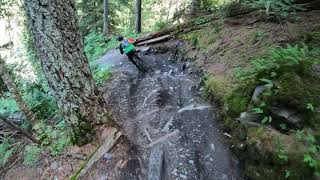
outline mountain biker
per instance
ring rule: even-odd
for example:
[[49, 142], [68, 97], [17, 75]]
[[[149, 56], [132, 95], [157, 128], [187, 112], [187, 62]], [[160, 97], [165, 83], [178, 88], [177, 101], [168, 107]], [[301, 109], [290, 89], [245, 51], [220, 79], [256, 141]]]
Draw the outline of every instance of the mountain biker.
[[135, 58], [139, 60], [141, 60], [139, 56], [136, 54], [136, 50], [133, 44], [129, 42], [130, 41], [122, 36], [118, 36], [117, 39], [117, 40], [121, 42], [119, 47], [120, 51], [121, 54], [125, 53], [128, 57], [131, 62], [132, 63], [140, 70], [141, 70], [134, 59]]

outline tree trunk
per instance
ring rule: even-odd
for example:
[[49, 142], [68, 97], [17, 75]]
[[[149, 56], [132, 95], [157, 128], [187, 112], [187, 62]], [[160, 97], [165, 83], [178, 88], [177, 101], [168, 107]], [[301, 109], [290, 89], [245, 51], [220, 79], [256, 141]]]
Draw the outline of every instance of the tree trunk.
[[191, 12], [190, 13], [191, 17], [194, 17], [195, 16], [199, 6], [198, 0], [192, 0], [191, 5]]
[[73, 130], [73, 140], [76, 144], [81, 145], [88, 143], [94, 136], [93, 125], [100, 123], [106, 123], [111, 121], [106, 111], [106, 104], [93, 79], [89, 66], [88, 61], [83, 52], [83, 44], [81, 35], [77, 25], [75, 4], [74, 0], [25, 0], [24, 3], [28, 19], [28, 23], [33, 37], [37, 53], [41, 60], [41, 65], [49, 85], [50, 90], [56, 99], [60, 108], [62, 109], [65, 118]]
[[109, 35], [109, 20], [108, 13], [109, 15], [108, 11], [109, 9], [108, 4], [108, 0], [104, 0], [104, 14], [103, 18], [104, 18], [103, 34], [108, 37]]
[[136, 6], [135, 11], [136, 9], [135, 16], [135, 32], [137, 33], [141, 33], [141, 0], [136, 0]]
[[32, 125], [34, 125], [37, 121], [36, 115], [29, 109], [26, 103], [23, 99], [17, 88], [15, 83], [14, 83], [13, 79], [9, 73], [5, 66], [5, 64], [1, 57], [0, 58], [0, 74], [2, 79], [4, 83], [8, 89], [12, 94], [20, 109], [25, 115], [27, 118], [28, 122]]

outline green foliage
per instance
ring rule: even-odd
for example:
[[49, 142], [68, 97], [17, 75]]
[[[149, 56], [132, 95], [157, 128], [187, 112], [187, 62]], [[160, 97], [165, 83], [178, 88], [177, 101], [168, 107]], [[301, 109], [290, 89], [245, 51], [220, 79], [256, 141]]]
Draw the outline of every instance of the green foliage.
[[297, 140], [304, 143], [306, 147], [305, 149], [306, 151], [304, 152], [302, 161], [308, 165], [313, 171], [315, 176], [319, 176], [320, 174], [320, 156], [319, 158], [320, 148], [319, 141], [314, 135], [312, 131], [308, 130], [304, 131], [299, 131], [299, 130], [295, 132], [295, 137], [296, 135]]
[[199, 17], [195, 19], [194, 24], [196, 25], [200, 25], [205, 23], [208, 21], [206, 19], [202, 17]]
[[98, 68], [94, 71], [93, 76], [97, 84], [99, 85], [106, 81], [110, 76], [111, 75], [111, 71], [109, 67], [104, 67], [102, 68]]
[[306, 109], [311, 111], [312, 112], [316, 111], [315, 110], [315, 109], [312, 103], [308, 103], [306, 107]]
[[[194, 46], [201, 49], [207, 49], [209, 45], [214, 43], [220, 38], [221, 34], [221, 25], [217, 23], [214, 26], [199, 30], [188, 33], [183, 35], [182, 38], [184, 40], [190, 43]], [[202, 18], [198, 18], [195, 22], [196, 23], [200, 23], [204, 20]]]
[[23, 164], [33, 166], [31, 165], [35, 165], [38, 162], [40, 157], [40, 153], [42, 152], [42, 149], [36, 146], [31, 145], [27, 145], [25, 149], [24, 156], [24, 160]]
[[52, 156], [53, 155], [59, 155], [63, 150], [66, 146], [70, 144], [71, 140], [67, 129], [67, 125], [65, 121], [61, 121], [60, 123], [54, 126], [43, 123], [45, 122], [40, 122], [34, 125], [33, 129], [37, 132], [37, 137], [42, 143], [42, 145], [46, 146], [50, 151]]
[[256, 43], [263, 40], [267, 35], [267, 33], [263, 31], [259, 30], [255, 31], [254, 31], [252, 35], [252, 43]]
[[266, 13], [270, 15], [274, 15], [278, 17], [286, 17], [294, 15], [296, 15], [296, 12], [303, 9], [302, 7], [294, 3], [294, 0], [248, 0], [244, 2], [254, 8], [266, 9]]
[[92, 62], [96, 60], [102, 56], [107, 50], [115, 47], [118, 46], [119, 43], [117, 42], [115, 38], [110, 39], [106, 38], [103, 34], [98, 34], [94, 32], [92, 32], [85, 36], [85, 40], [84, 42], [85, 46], [84, 51], [89, 60], [89, 62]]
[[5, 115], [9, 115], [19, 111], [19, 109], [17, 105], [15, 100], [12, 98], [11, 97], [11, 93], [5, 93], [3, 97], [0, 98], [0, 114]]
[[167, 27], [168, 26], [168, 22], [164, 21], [157, 21], [155, 24], [155, 30], [158, 31], [159, 31]]
[[283, 142], [282, 142], [283, 140], [279, 138], [277, 138], [276, 143], [276, 147], [278, 158], [283, 161], [287, 162], [289, 158], [288, 155], [287, 155], [285, 150], [283, 146]]
[[0, 166], [4, 166], [8, 161], [12, 155], [13, 155], [16, 150], [17, 145], [15, 145], [13, 144], [13, 140], [10, 138], [4, 138], [1, 144], [0, 145]]
[[263, 78], [270, 77], [274, 78], [284, 72], [297, 71], [300, 73], [306, 72], [306, 71], [310, 70], [311, 66], [317, 62], [310, 58], [311, 52], [308, 47], [309, 46], [304, 45], [300, 46], [296, 45], [295, 46], [287, 45], [287, 47], [278, 47], [272, 48], [267, 55], [261, 58], [258, 58], [252, 61], [253, 68], [246, 70], [237, 69], [236, 75], [240, 80], [245, 81], [249, 81], [251, 80], [256, 81], [257, 78], [261, 79]]
[[[85, 37], [85, 50], [84, 50], [89, 60], [90, 66], [93, 72], [93, 76], [97, 84], [102, 84], [111, 74], [110, 67], [100, 67], [96, 64], [96, 60], [97, 60], [109, 50], [118, 46], [119, 46], [119, 42], [117, 41], [115, 37], [114, 37], [110, 39], [107, 38], [101, 34], [97, 34], [93, 32], [92, 32]], [[132, 34], [127, 37], [135, 37], [138, 35]]]

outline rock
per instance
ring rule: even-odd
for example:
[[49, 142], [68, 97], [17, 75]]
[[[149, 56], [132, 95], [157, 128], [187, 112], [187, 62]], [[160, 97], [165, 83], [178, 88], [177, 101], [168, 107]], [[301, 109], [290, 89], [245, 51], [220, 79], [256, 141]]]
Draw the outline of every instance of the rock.
[[286, 122], [295, 126], [299, 126], [299, 124], [302, 120], [302, 119], [298, 114], [298, 112], [292, 109], [287, 108], [283, 108], [273, 107], [271, 109], [271, 113], [275, 116], [281, 119], [285, 122]]
[[172, 171], [173, 176], [174, 175], [177, 176], [177, 171], [179, 170], [175, 169]]
[[229, 179], [227, 175], [226, 174], [222, 174], [221, 180], [228, 180]]
[[150, 52], [150, 47], [144, 46], [138, 49], [142, 52], [140, 53], [147, 54]]
[[189, 160], [189, 162], [190, 164], [194, 164], [194, 161], [193, 160]]
[[113, 158], [112, 154], [108, 153], [106, 153], [103, 155], [103, 159], [106, 160], [112, 160], [112, 156]]
[[261, 114], [259, 114], [251, 112], [242, 112], [240, 115], [240, 117], [236, 119], [238, 120], [242, 123], [251, 122], [257, 122], [261, 120], [262, 118]]
[[50, 168], [53, 170], [55, 170], [59, 168], [59, 166], [58, 162], [55, 161], [50, 164]]
[[183, 179], [187, 179], [187, 176], [186, 175], [180, 174], [179, 177]]
[[214, 144], [210, 144], [210, 147], [212, 151], [215, 151], [215, 145]]
[[10, 114], [8, 119], [13, 122], [21, 124], [19, 123], [21, 123], [26, 119], [25, 115], [21, 112], [15, 112], [11, 114]]
[[255, 102], [255, 103], [259, 101], [259, 98], [263, 92], [263, 91], [267, 89], [267, 87], [263, 85], [259, 85], [261, 86], [257, 86], [254, 91], [251, 101]]
[[222, 133], [229, 138], [233, 138], [232, 137], [231, 135], [227, 133]]

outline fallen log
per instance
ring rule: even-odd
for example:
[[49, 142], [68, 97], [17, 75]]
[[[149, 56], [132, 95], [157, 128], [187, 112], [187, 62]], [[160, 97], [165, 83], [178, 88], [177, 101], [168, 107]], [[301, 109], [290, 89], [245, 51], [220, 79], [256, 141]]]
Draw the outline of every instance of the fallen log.
[[168, 35], [164, 35], [166, 36], [163, 36], [156, 38], [144, 41], [141, 42], [136, 44], [138, 46], [148, 45], [164, 41], [168, 40], [172, 38], [172, 36]]
[[39, 141], [33, 137], [33, 135], [20, 127], [9, 120], [8, 120], [4, 117], [0, 116], [0, 120], [1, 120], [13, 129], [16, 130], [26, 137], [28, 138], [33, 142], [37, 144], [40, 144], [40, 141]]
[[90, 157], [89, 160], [84, 163], [76, 173], [76, 174], [71, 177], [70, 179], [78, 179], [84, 177], [84, 176], [98, 160], [102, 157], [104, 153], [109, 152], [110, 150], [115, 144], [120, 137], [121, 137], [122, 133], [115, 128], [112, 128], [111, 132], [110, 133], [100, 146], [97, 149]]
[[199, 25], [205, 24], [209, 22], [213, 21], [217, 19], [215, 15], [207, 15], [209, 16], [200, 17], [194, 20], [184, 23], [176, 25], [173, 26], [158, 32], [152, 33], [144, 37], [139, 38], [136, 40], [136, 44], [138, 44], [142, 42], [160, 37], [167, 35], [169, 35], [174, 32], [177, 31], [179, 31], [186, 28]]
[[[153, 33], [147, 35], [143, 37], [137, 39], [135, 43], [137, 44], [141, 44], [142, 42], [161, 37], [168, 35], [183, 33], [185, 32], [185, 29], [189, 29], [186, 31], [189, 31], [199, 29], [205, 25], [213, 21], [217, 20], [222, 17], [215, 15], [217, 14], [210, 14], [212, 15], [201, 16], [190, 21], [172, 26], [163, 30]], [[239, 8], [234, 8], [234, 10], [230, 11], [228, 15], [225, 17], [235, 17], [235, 16], [247, 14], [257, 10], [259, 9], [248, 8], [241, 6], [237, 7]]]

